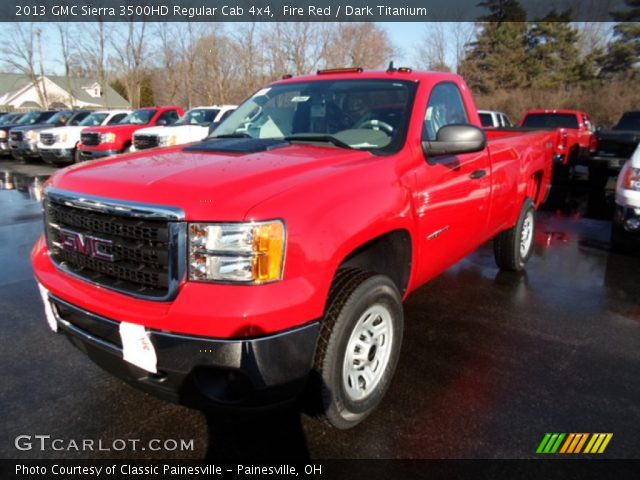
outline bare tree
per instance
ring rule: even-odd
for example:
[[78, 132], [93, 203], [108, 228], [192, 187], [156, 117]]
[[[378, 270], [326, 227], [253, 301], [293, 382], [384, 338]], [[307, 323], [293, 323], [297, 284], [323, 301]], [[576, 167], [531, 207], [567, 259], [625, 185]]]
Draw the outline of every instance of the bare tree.
[[109, 107], [108, 85], [109, 77], [107, 67], [108, 56], [107, 29], [105, 22], [99, 19], [98, 21], [89, 23], [83, 23], [73, 40], [73, 48], [69, 60], [69, 64], [70, 70], [74, 71], [76, 75], [79, 74], [86, 76], [97, 76], [97, 80], [104, 98], [105, 107]]
[[70, 108], [74, 106], [73, 86], [71, 78], [72, 46], [70, 23], [57, 23], [58, 36], [63, 59], [65, 81], [68, 93], [67, 104]]
[[336, 24], [331, 33], [331, 39], [324, 48], [323, 59], [327, 67], [358, 67], [374, 69], [383, 67], [397, 54], [397, 50], [392, 43], [386, 31], [381, 27], [373, 23], [359, 22]]
[[303, 22], [296, 23], [272, 23], [262, 32], [262, 40], [268, 53], [266, 60], [267, 66], [266, 70], [271, 78], [276, 78], [286, 73], [297, 75], [308, 74], [314, 71], [321, 65], [327, 46], [331, 39], [330, 24]]
[[111, 36], [111, 45], [115, 54], [113, 61], [113, 66], [116, 71], [123, 72], [121, 77], [125, 87], [129, 101], [134, 108], [139, 108], [141, 97], [141, 88], [144, 76], [144, 71], [147, 61], [147, 45], [145, 35], [147, 23], [130, 21], [125, 25], [124, 32], [120, 35], [116, 34]]
[[451, 68], [447, 59], [447, 45], [449, 44], [444, 24], [439, 22], [430, 22], [425, 24], [422, 40], [416, 47], [415, 56], [416, 62], [419, 68], [435, 71], [450, 71]]
[[[15, 23], [9, 30], [2, 47], [2, 61], [6, 67], [12, 70], [26, 75], [31, 83], [34, 87], [37, 93], [40, 105], [45, 108], [48, 108], [48, 101], [43, 77], [44, 73], [41, 54], [39, 60], [37, 57], [40, 44], [40, 30], [34, 27], [34, 23]], [[38, 64], [41, 70], [38, 73]]]

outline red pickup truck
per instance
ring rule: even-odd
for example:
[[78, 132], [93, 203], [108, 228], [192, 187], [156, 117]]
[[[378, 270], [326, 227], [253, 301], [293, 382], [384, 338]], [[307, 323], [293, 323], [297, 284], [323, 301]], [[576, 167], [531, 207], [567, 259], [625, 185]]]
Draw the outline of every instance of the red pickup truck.
[[344, 69], [274, 82], [249, 98], [203, 142], [77, 165], [54, 174], [45, 190], [45, 232], [33, 249], [32, 260], [50, 324], [104, 369], [150, 393], [191, 406], [230, 404], [236, 408], [280, 401], [303, 393], [311, 412], [325, 416], [335, 427], [348, 428], [358, 423], [379, 403], [391, 380], [399, 356], [403, 333], [403, 299], [491, 238], [498, 267], [508, 270], [522, 270], [531, 254], [536, 207], [546, 198], [551, 175], [555, 132], [483, 131], [471, 92], [460, 75], [392, 69], [379, 72]]
[[153, 126], [170, 125], [179, 119], [184, 113], [183, 109], [178, 106], [165, 106], [163, 107], [146, 107], [134, 111], [124, 118], [120, 124], [86, 128], [81, 133], [80, 143], [78, 147], [79, 156], [81, 160], [88, 160], [111, 156], [131, 150], [133, 134], [139, 129]]
[[585, 112], [574, 110], [530, 110], [525, 114], [520, 123], [520, 128], [535, 129], [550, 129], [559, 131], [559, 138], [556, 144], [556, 151], [554, 155], [554, 159], [557, 169], [561, 173], [568, 173], [569, 169], [577, 164], [588, 164], [590, 153], [594, 149], [595, 136], [594, 138], [595, 129], [589, 117]]

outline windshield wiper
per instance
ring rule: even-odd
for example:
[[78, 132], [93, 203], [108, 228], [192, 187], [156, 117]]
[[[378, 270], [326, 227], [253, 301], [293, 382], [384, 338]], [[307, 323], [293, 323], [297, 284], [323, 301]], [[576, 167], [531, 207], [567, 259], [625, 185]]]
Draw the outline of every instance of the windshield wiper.
[[290, 141], [302, 141], [321, 142], [330, 143], [338, 147], [348, 149], [353, 149], [353, 147], [346, 143], [331, 135], [323, 134], [298, 134], [284, 137], [285, 140]]

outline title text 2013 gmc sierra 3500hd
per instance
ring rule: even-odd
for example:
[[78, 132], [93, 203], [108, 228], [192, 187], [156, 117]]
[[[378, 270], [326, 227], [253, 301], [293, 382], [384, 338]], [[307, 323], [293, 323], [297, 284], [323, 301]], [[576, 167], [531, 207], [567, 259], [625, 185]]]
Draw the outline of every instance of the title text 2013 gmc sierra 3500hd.
[[389, 386], [399, 356], [403, 333], [403, 298], [487, 241], [493, 238], [497, 265], [506, 270], [521, 270], [531, 255], [536, 207], [545, 199], [550, 181], [556, 132], [483, 131], [471, 93], [461, 77], [446, 73], [424, 73], [392, 68], [382, 72], [342, 69], [278, 81], [255, 93], [202, 142], [75, 165], [53, 175], [45, 191], [45, 233], [35, 246], [31, 256], [50, 324], [105, 370], [157, 396], [194, 406], [212, 405], [251, 406], [303, 397], [311, 410], [339, 428], [353, 427], [374, 409]]

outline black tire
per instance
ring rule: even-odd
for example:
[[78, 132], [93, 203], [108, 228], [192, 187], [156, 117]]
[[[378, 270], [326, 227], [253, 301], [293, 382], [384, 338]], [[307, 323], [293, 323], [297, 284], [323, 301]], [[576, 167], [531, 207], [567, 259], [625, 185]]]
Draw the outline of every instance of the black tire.
[[[533, 238], [535, 227], [535, 205], [531, 199], [527, 198], [524, 203], [517, 222], [513, 227], [498, 234], [494, 239], [494, 255], [497, 266], [502, 270], [511, 271], [521, 271], [523, 270], [533, 251]], [[527, 226], [528, 236], [525, 240], [523, 237], [523, 229], [528, 218], [533, 223]], [[521, 249], [521, 243], [526, 240], [528, 246], [525, 250]]]
[[590, 188], [597, 190], [603, 190], [606, 186], [609, 177], [608, 172], [608, 167], [605, 165], [596, 165], [590, 164], [588, 168], [588, 181]]
[[[311, 412], [339, 429], [352, 428], [369, 415], [380, 402], [389, 386], [398, 361], [403, 336], [403, 314], [401, 296], [395, 285], [388, 277], [356, 269], [339, 270], [332, 287], [325, 316], [322, 324], [307, 394], [307, 407], [311, 407]], [[348, 357], [347, 348], [363, 337], [353, 333], [375, 315], [367, 312], [385, 312], [386, 321], [376, 317], [370, 324], [371, 331], [376, 322], [385, 323], [389, 332], [381, 342], [375, 341], [371, 332], [370, 345], [365, 357], [362, 376], [350, 370], [351, 375], [346, 374], [349, 364], [344, 358], [353, 358], [353, 353], [361, 353], [358, 345]], [[359, 375], [356, 389], [363, 394], [363, 398], [355, 398], [346, 385], [355, 375]], [[370, 389], [367, 393], [364, 371], [368, 366], [373, 373]], [[377, 361], [379, 370], [372, 365]]]

